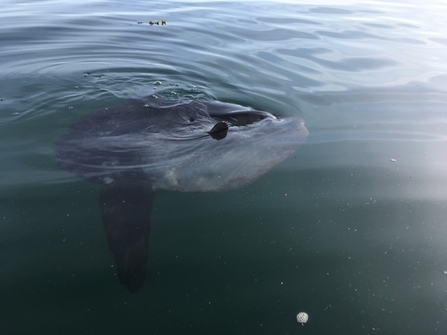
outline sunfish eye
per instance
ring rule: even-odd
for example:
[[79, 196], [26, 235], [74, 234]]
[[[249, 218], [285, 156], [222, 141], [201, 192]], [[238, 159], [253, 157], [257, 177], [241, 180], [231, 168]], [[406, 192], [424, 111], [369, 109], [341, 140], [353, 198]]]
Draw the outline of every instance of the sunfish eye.
[[231, 124], [235, 126], [244, 126], [258, 122], [264, 119], [272, 116], [271, 114], [263, 111], [239, 111], [241, 112], [236, 111], [236, 112], [229, 113], [227, 117]]

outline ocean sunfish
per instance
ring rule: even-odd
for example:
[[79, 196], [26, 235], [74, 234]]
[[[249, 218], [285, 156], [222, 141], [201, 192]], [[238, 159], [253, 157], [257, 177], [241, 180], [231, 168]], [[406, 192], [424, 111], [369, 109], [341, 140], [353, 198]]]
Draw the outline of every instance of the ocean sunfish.
[[73, 125], [56, 141], [56, 154], [60, 167], [88, 181], [103, 185], [99, 197], [102, 219], [109, 247], [114, 257], [120, 282], [133, 292], [138, 291], [144, 283], [147, 270], [148, 246], [151, 210], [157, 189], [187, 192], [215, 192], [235, 189], [249, 184], [294, 153], [307, 137], [308, 132], [302, 119], [295, 117], [278, 118], [268, 112], [223, 102], [196, 99], [184, 100], [167, 100], [153, 95], [141, 100], [135, 100], [122, 107], [103, 109], [92, 112]]

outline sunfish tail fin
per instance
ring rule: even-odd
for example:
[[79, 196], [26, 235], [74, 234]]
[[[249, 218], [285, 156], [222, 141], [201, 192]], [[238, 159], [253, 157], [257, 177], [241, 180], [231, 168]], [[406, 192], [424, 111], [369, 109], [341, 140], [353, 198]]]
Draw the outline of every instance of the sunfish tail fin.
[[147, 268], [150, 222], [150, 218], [152, 206], [155, 194], [148, 183], [141, 183], [141, 181], [120, 181], [105, 185], [101, 191], [99, 198], [99, 202], [102, 214], [102, 218], [109, 248], [112, 252], [116, 263], [119, 278], [120, 282], [124, 285], [132, 292], [138, 291], [142, 286], [146, 276]]

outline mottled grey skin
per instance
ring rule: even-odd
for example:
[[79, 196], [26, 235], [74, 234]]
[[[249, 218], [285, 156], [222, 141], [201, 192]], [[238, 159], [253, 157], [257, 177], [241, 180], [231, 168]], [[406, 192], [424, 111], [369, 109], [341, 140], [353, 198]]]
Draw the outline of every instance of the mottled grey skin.
[[147, 269], [148, 244], [151, 208], [156, 189], [190, 192], [208, 192], [230, 190], [249, 184], [296, 151], [309, 133], [300, 118], [287, 118], [279, 119], [269, 113], [233, 104], [215, 101], [185, 100], [170, 101], [150, 97], [143, 100], [137, 100], [123, 107], [98, 110], [88, 115], [70, 127], [67, 133], [58, 139], [56, 153], [60, 167], [91, 182], [103, 184], [99, 199], [107, 240], [116, 262], [120, 281], [131, 291], [137, 291], [143, 285]]

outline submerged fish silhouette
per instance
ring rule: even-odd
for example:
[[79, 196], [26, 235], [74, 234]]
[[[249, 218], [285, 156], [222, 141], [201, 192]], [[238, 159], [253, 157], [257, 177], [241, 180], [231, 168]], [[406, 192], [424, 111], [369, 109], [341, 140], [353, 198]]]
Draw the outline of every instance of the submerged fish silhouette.
[[250, 183], [295, 152], [308, 135], [302, 119], [293, 117], [280, 119], [267, 112], [229, 103], [201, 100], [165, 100], [152, 96], [142, 100], [137, 100], [123, 107], [98, 110], [86, 116], [69, 128], [68, 132], [56, 141], [56, 153], [60, 167], [91, 182], [103, 184], [99, 199], [103, 222], [109, 247], [115, 259], [120, 282], [133, 292], [139, 290], [144, 282], [147, 270], [148, 245], [151, 209], [156, 189], [190, 192], [208, 192], [229, 190], [241, 187]]

